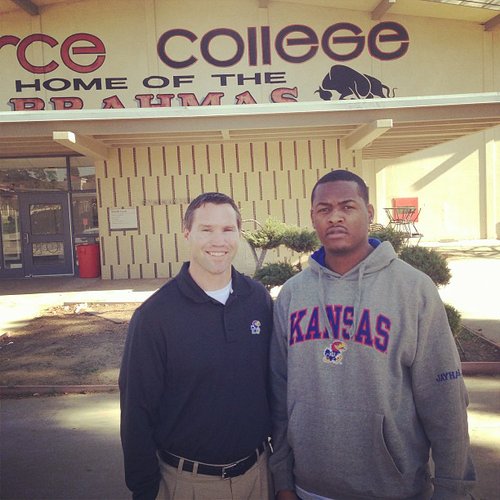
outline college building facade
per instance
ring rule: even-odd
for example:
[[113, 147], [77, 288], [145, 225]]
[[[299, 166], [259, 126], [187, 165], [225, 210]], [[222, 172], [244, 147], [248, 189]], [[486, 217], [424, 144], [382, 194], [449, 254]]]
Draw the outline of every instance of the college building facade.
[[[42, 0], [26, 2], [0, 1], [0, 58], [4, 75], [0, 93], [0, 278], [77, 273], [78, 248], [83, 244], [99, 244], [101, 276], [105, 279], [172, 277], [187, 257], [181, 222], [188, 203], [201, 192], [220, 191], [231, 195], [240, 206], [245, 227], [250, 230], [270, 217], [301, 227], [310, 227], [310, 191], [318, 178], [334, 168], [347, 168], [366, 179], [378, 223], [387, 225], [393, 206], [412, 204], [417, 210], [413, 218], [424, 241], [500, 238], [500, 7], [479, 8], [429, 0], [214, 0], [210, 2], [190, 0], [108, 0]], [[244, 244], [236, 265], [245, 272], [253, 273], [253, 260]]]

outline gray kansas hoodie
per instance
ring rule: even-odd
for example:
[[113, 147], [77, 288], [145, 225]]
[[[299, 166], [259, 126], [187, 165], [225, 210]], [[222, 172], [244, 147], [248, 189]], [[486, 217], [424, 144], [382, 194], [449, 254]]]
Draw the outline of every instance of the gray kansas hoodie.
[[429, 277], [399, 259], [388, 241], [377, 246], [361, 263], [342, 276], [324, 267], [324, 249], [319, 250], [309, 259], [309, 267], [288, 281], [281, 290], [274, 309], [274, 329], [271, 347], [271, 370], [274, 453], [270, 460], [276, 491], [294, 488], [295, 483], [306, 491], [335, 499], [383, 498], [388, 499], [421, 498], [430, 487], [429, 452], [431, 447], [435, 464], [434, 499], [464, 499], [476, 478], [470, 455], [466, 409], [468, 402], [458, 354], [437, 289]]

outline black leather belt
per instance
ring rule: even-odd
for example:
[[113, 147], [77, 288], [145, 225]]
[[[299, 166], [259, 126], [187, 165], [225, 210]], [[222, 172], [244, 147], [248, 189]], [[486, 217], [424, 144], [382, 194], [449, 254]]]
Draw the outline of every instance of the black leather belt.
[[[254, 453], [232, 464], [226, 465], [211, 465], [192, 461], [185, 459], [182, 468], [183, 471], [193, 472], [196, 463], [198, 464], [197, 473], [212, 476], [218, 476], [222, 478], [231, 478], [239, 476], [246, 472], [256, 463], [259, 456], [265, 451], [268, 442], [263, 442]], [[159, 455], [162, 461], [169, 465], [177, 468], [182, 458], [163, 450], [159, 450]]]

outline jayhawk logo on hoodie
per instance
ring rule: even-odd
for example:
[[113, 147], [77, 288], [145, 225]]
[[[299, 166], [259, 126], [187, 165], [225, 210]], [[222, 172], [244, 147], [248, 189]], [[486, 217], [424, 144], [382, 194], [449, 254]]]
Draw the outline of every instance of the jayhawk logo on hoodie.
[[340, 364], [342, 363], [343, 356], [342, 352], [348, 349], [345, 343], [341, 341], [334, 341], [330, 346], [324, 350], [323, 362], [327, 363]]

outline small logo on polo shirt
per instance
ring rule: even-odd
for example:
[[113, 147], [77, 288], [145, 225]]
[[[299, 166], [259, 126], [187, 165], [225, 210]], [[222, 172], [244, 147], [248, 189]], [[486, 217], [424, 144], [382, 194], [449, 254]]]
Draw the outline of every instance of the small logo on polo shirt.
[[253, 335], [257, 335], [261, 333], [261, 328], [260, 330], [261, 324], [262, 323], [258, 320], [253, 320], [250, 326], [251, 332]]

